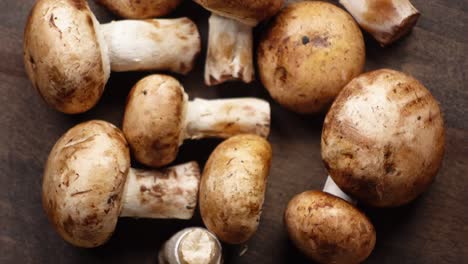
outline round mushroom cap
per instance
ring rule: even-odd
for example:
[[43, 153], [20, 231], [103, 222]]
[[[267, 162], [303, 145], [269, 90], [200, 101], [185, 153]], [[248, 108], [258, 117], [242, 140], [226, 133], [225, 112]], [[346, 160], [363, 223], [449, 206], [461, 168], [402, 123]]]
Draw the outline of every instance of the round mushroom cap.
[[206, 9], [218, 15], [236, 20], [248, 25], [254, 26], [261, 21], [276, 14], [281, 8], [283, 6], [284, 0], [193, 0], [202, 6]]
[[154, 167], [160, 167], [168, 164], [175, 160], [179, 147], [182, 143], [184, 138], [183, 131], [188, 101], [188, 97], [180, 83], [174, 78], [167, 75], [155, 74], [144, 78], [137, 83], [131, 90], [127, 100], [127, 104], [123, 121], [123, 131], [131, 147], [132, 153], [137, 160], [143, 164]]
[[98, 29], [99, 25], [96, 19], [90, 10], [85, 0], [38, 0], [29, 15], [24, 35], [24, 60], [26, 71], [34, 86], [49, 105], [62, 112], [70, 114], [85, 112], [94, 106], [101, 96], [110, 74], [110, 65], [105, 44], [102, 35]]
[[319, 263], [333, 263], [338, 264], [359, 263], [365, 260], [371, 253], [375, 246], [376, 236], [375, 230], [372, 224], [366, 216], [353, 206], [342, 199], [326, 193], [318, 191], [307, 191], [295, 196], [289, 203], [285, 212], [285, 222], [289, 236], [295, 245], [305, 254], [310, 258]]
[[118, 15], [125, 18], [139, 19], [156, 17], [163, 16], [168, 14], [176, 8], [181, 2], [181, 0], [97, 0], [97, 2], [105, 6], [113, 12]]
[[260, 42], [257, 55], [258, 59], [259, 74], [263, 84], [275, 100], [288, 109], [300, 113], [316, 113], [329, 106], [340, 91], [348, 82], [362, 72], [365, 61], [365, 46], [362, 34], [358, 26], [350, 15], [339, 7], [329, 3], [318, 1], [306, 1], [298, 3], [291, 4], [280, 12], [263, 36]]
[[59, 139], [49, 155], [44, 172], [42, 195], [43, 207], [50, 221], [55, 227], [59, 234], [67, 241], [75, 246], [91, 248], [104, 244], [110, 237], [114, 231], [121, 208], [122, 193], [130, 166], [130, 157], [128, 147], [123, 134], [113, 125], [103, 121], [91, 121], [77, 125], [72, 128]]
[[439, 105], [428, 90], [414, 78], [397, 71], [383, 69], [364, 74], [350, 82], [337, 97], [325, 119], [321, 144], [323, 160], [332, 178], [342, 190], [369, 205], [381, 207], [397, 206], [410, 202], [428, 188], [442, 163], [444, 151], [444, 125]]

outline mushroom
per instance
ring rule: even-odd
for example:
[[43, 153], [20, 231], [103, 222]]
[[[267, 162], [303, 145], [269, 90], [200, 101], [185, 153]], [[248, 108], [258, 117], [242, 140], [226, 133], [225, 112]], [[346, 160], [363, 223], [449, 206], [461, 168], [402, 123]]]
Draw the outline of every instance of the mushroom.
[[166, 70], [184, 74], [192, 69], [196, 56], [200, 50], [200, 37], [195, 24], [189, 18], [149, 20], [140, 21], [132, 20], [126, 20], [100, 25], [90, 10], [85, 0], [37, 0], [31, 12], [26, 27], [24, 37], [24, 61], [27, 73], [34, 86], [48, 104], [60, 111], [70, 114], [85, 112], [94, 106], [101, 96], [111, 71]]
[[414, 199], [429, 187], [441, 165], [444, 152], [444, 123], [438, 103], [427, 89], [414, 78], [403, 73], [387, 69], [383, 69], [364, 74], [351, 81], [339, 95], [331, 107], [325, 119], [322, 135], [321, 150], [323, 161], [331, 177], [344, 192], [371, 206], [390, 207], [406, 204]]
[[212, 0], [193, 0], [213, 13], [209, 19], [209, 29], [208, 48], [205, 69], [205, 83], [208, 85], [216, 85], [226, 81], [239, 79], [246, 83], [250, 83], [254, 79], [253, 52], [253, 43], [252, 28], [261, 21], [277, 13], [283, 5], [284, 0], [248, 0], [234, 1]]
[[238, 135], [223, 141], [211, 154], [205, 166], [200, 185], [199, 199], [200, 213], [205, 226], [222, 241], [231, 244], [241, 244], [250, 239], [256, 231], [260, 220], [272, 155], [271, 146], [265, 139], [256, 135]]
[[182, 1], [180, 0], [97, 0], [95, 1], [103, 5], [119, 16], [126, 18], [136, 19], [140, 19], [156, 17], [163, 16], [168, 14], [176, 8]]
[[294, 244], [305, 254], [314, 261], [325, 264], [332, 263], [338, 264], [359, 263], [365, 260], [371, 253], [375, 245], [376, 237], [375, 230], [372, 224], [366, 216], [351, 204], [342, 199], [331, 194], [319, 191], [307, 191], [295, 196], [288, 204], [284, 216], [285, 222], [289, 236]]
[[159, 253], [159, 264], [222, 264], [222, 246], [218, 239], [210, 232], [207, 229], [198, 227], [193, 227], [191, 228], [186, 228], [178, 232], [169, 239], [163, 246]]
[[179, 147], [185, 139], [197, 139], [207, 137], [215, 137], [226, 138], [237, 134], [252, 133], [265, 137], [269, 135], [270, 115], [270, 108], [268, 102], [254, 98], [223, 99], [213, 100], [196, 99], [190, 102], [181, 84], [175, 78], [165, 75], [151, 75], [137, 82], [129, 94], [123, 122], [123, 131], [130, 144], [132, 152], [137, 160], [146, 165], [156, 167], [163, 166], [173, 161], [176, 157]]
[[300, 113], [316, 113], [329, 106], [341, 89], [353, 78], [362, 72], [365, 60], [365, 47], [361, 31], [351, 16], [341, 9], [332, 4], [318, 1], [308, 1], [291, 4], [282, 10], [262, 37], [258, 50], [258, 60], [259, 74], [263, 84], [275, 100], [288, 109]]
[[420, 16], [419, 11], [413, 6], [409, 0], [366, 0], [362, 1], [348, 0], [340, 0], [340, 2], [356, 20], [358, 24], [368, 32], [383, 46], [389, 45], [411, 31], [411, 30], [416, 24]]
[[130, 157], [127, 143], [121, 131], [111, 124], [103, 121], [90, 121], [78, 125], [70, 129], [57, 141], [48, 158], [44, 171], [42, 195], [43, 207], [50, 221], [64, 239], [75, 246], [91, 248], [104, 244], [111, 236], [115, 228], [118, 217], [167, 218], [190, 219], [196, 206], [200, 174], [196, 161], [172, 167], [159, 171], [148, 171], [130, 168]]

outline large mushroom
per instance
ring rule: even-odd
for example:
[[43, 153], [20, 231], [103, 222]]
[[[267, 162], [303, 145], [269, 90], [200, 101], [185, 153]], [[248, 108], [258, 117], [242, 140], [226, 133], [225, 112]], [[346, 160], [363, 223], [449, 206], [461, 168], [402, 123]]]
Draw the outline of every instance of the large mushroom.
[[284, 0], [239, 0], [235, 1], [213, 0], [193, 0], [213, 13], [209, 19], [209, 31], [208, 48], [205, 69], [205, 83], [208, 85], [216, 85], [226, 81], [239, 79], [247, 83], [251, 82], [254, 78], [253, 54], [253, 43], [252, 28], [261, 21], [276, 14], [283, 5]]
[[112, 125], [103, 121], [90, 121], [78, 125], [72, 128], [59, 139], [53, 148], [48, 158], [44, 173], [42, 194], [43, 206], [50, 221], [62, 237], [71, 244], [81, 247], [95, 247], [103, 244], [109, 239], [115, 228], [118, 217], [161, 218], [191, 219], [196, 206], [199, 182], [199, 169], [196, 161], [176, 166], [159, 171], [147, 171], [130, 168], [130, 157], [127, 143], [122, 132]]
[[438, 103], [427, 89], [422, 84], [412, 77], [397, 71], [383, 69], [364, 74], [351, 81], [338, 96], [325, 118], [321, 141], [322, 157], [329, 174], [340, 188], [346, 193], [369, 205], [383, 207], [397, 206], [410, 202], [429, 187], [441, 165], [444, 152], [444, 127], [442, 115]]
[[125, 18], [138, 19], [150, 18], [163, 16], [168, 14], [176, 8], [183, 0], [95, 0], [99, 3], [103, 5], [116, 14], [120, 16]]
[[129, 95], [123, 121], [123, 131], [129, 142], [135, 158], [140, 162], [148, 166], [159, 167], [168, 164], [174, 160], [178, 152], [179, 147], [185, 139], [197, 139], [207, 137], [213, 137], [226, 138], [234, 135], [249, 133], [267, 137], [269, 133], [270, 121], [270, 108], [268, 102], [254, 98], [223, 99], [213, 100], [196, 99], [188, 102], [188, 97], [180, 83], [173, 77], [158, 74], [149, 76], [141, 80], [134, 86]]
[[102, 95], [106, 83], [111, 71], [160, 70], [166, 70], [184, 74], [189, 72], [192, 68], [196, 57], [200, 50], [200, 37], [196, 26], [189, 18], [149, 20], [140, 21], [132, 20], [126, 20], [100, 25], [90, 10], [85, 0], [38, 0], [33, 7], [26, 25], [24, 37], [24, 61], [27, 73], [34, 86], [49, 105], [62, 112], [71, 114], [85, 112], [94, 106]]
[[319, 1], [306, 1], [289, 5], [280, 12], [262, 38], [258, 50], [258, 64], [261, 81], [272, 97], [283, 106], [298, 113], [316, 113], [328, 107], [343, 87], [353, 78], [362, 72], [365, 60], [365, 47], [361, 31], [350, 15], [340, 8], [332, 4]]

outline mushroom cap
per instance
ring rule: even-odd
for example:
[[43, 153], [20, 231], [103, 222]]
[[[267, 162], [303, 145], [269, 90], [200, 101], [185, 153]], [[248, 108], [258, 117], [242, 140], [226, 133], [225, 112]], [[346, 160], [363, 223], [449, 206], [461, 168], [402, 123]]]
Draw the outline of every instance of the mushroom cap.
[[207, 228], [215, 234], [221, 240], [227, 243], [234, 244], [244, 243], [253, 236], [257, 229], [260, 219], [271, 161], [272, 153], [270, 144], [261, 136], [245, 134], [231, 137], [220, 144], [210, 156], [205, 166], [200, 185], [199, 198], [200, 213]]
[[365, 61], [365, 47], [362, 34], [358, 26], [350, 15], [339, 7], [329, 3], [317, 1], [306, 1], [290, 5], [282, 10], [262, 37], [259, 45], [257, 57], [260, 77], [263, 84], [275, 100], [288, 109], [300, 113], [316, 113], [329, 106], [342, 88], [352, 79], [362, 72]]
[[181, 0], [95, 0], [99, 3], [105, 6], [113, 12], [118, 15], [125, 18], [139, 19], [156, 17], [163, 16], [168, 14], [176, 8], [181, 2]]
[[42, 195], [43, 207], [50, 221], [62, 237], [71, 244], [81, 247], [96, 247], [106, 242], [114, 231], [121, 208], [122, 193], [130, 165], [130, 159], [128, 147], [123, 134], [113, 125], [103, 121], [91, 121], [77, 125], [67, 131], [57, 142], [49, 155], [44, 172]]
[[130, 145], [133, 154], [138, 161], [146, 165], [154, 167], [160, 167], [169, 164], [176, 158], [179, 147], [182, 143], [184, 138], [183, 131], [188, 101], [188, 97], [180, 83], [174, 78], [167, 75], [155, 74], [144, 78], [137, 83], [132, 89], [129, 95], [123, 121], [123, 131]]
[[24, 60], [26, 71], [34, 86], [49, 105], [62, 112], [70, 114], [85, 112], [94, 106], [101, 96], [110, 73], [110, 66], [105, 44], [101, 33], [98, 29], [99, 24], [90, 10], [86, 1], [82, 0], [38, 0], [29, 15], [24, 35]]
[[397, 71], [383, 69], [361, 75], [349, 83], [337, 97], [325, 119], [321, 143], [323, 160], [332, 178], [342, 190], [369, 205], [382, 207], [397, 206], [410, 202], [427, 189], [435, 176], [442, 162], [444, 151], [444, 125], [439, 105], [428, 90], [414, 78]]
[[353, 206], [340, 198], [320, 191], [307, 191], [295, 196], [289, 203], [285, 212], [284, 218], [288, 233], [292, 241], [300, 250], [310, 258], [320, 263], [359, 263], [365, 260], [371, 253], [375, 245], [376, 235], [373, 225], [365, 215]]
[[193, 0], [202, 6], [206, 9], [218, 15], [236, 20], [248, 25], [255, 26], [259, 22], [263, 20], [276, 14], [281, 8], [283, 6], [284, 0]]

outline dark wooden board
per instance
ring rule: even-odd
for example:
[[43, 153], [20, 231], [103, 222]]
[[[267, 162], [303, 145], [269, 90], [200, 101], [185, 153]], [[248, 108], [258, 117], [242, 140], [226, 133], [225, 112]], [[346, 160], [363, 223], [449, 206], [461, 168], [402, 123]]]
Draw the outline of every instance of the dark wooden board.
[[[157, 252], [162, 242], [182, 227], [202, 224], [198, 213], [192, 221], [121, 219], [113, 237], [105, 246], [90, 250], [75, 248], [64, 242], [55, 232], [47, 220], [41, 206], [41, 182], [43, 166], [50, 149], [61, 134], [75, 124], [89, 119], [103, 119], [120, 126], [126, 95], [133, 84], [148, 73], [113, 73], [103, 98], [95, 108], [85, 114], [70, 116], [59, 113], [47, 107], [36, 92], [25, 75], [22, 58], [22, 37], [24, 25], [34, 0], [1, 0], [0, 5], [0, 119], [1, 123], [0, 144], [0, 263], [156, 263]], [[388, 67], [410, 73], [423, 82], [440, 102], [445, 116], [447, 140], [444, 164], [436, 180], [429, 190], [414, 202], [401, 208], [381, 209], [363, 208], [376, 226], [378, 238], [376, 248], [366, 263], [468, 263], [468, 91], [468, 0], [413, 0], [423, 15], [412, 34], [389, 48], [381, 48], [366, 34], [367, 56], [366, 70]], [[307, 263], [307, 260], [289, 243], [282, 220], [285, 207], [291, 196], [308, 189], [320, 189], [326, 177], [320, 155], [320, 138], [323, 116], [302, 116], [286, 111], [273, 102], [258, 82], [251, 85], [228, 83], [216, 88], [205, 87], [202, 80], [204, 53], [199, 59], [195, 70], [186, 77], [178, 76], [191, 97], [222, 98], [244, 96], [257, 96], [272, 101], [272, 132], [270, 138], [274, 151], [274, 157], [262, 219], [258, 232], [248, 244], [248, 252], [239, 257], [240, 247], [227, 247], [226, 263]], [[214, 139], [186, 143], [182, 148], [177, 162], [196, 159], [202, 164], [219, 141]], [[171, 17], [188, 16], [198, 24], [206, 47], [208, 12], [187, 0]], [[100, 21], [106, 22], [116, 18], [90, 0], [91, 6]]]

